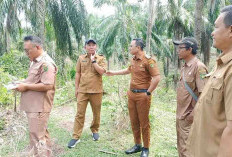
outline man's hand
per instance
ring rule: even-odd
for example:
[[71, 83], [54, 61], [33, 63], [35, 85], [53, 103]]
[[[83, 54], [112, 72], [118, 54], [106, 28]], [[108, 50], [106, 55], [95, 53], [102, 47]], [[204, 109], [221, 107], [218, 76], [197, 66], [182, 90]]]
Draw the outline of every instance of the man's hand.
[[76, 99], [78, 96], [78, 89], [76, 89], [75, 93]]
[[104, 74], [106, 74], [106, 76], [114, 76], [114, 73], [112, 71], [108, 71]]
[[27, 91], [27, 84], [25, 83], [19, 83], [21, 84], [17, 84], [17, 86], [16, 91], [23, 92]]
[[95, 53], [93, 56], [92, 53], [90, 58], [92, 62], [95, 61]]

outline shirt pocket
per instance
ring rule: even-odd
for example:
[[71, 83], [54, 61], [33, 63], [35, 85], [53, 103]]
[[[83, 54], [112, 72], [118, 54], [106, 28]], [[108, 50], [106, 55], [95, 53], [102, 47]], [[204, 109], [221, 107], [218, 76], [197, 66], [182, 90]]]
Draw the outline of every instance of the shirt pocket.
[[144, 72], [146, 70], [145, 67], [141, 67], [140, 66], [139, 71]]
[[185, 80], [189, 87], [193, 90], [194, 90], [195, 86], [194, 77], [188, 76], [189, 77], [185, 77]]
[[222, 97], [223, 91], [222, 87], [223, 83], [223, 77], [213, 76], [211, 86], [207, 95], [207, 103], [209, 103], [211, 105], [217, 104], [221, 104], [221, 103], [223, 96]]
[[38, 73], [38, 69], [31, 69], [29, 73], [35, 75]]
[[81, 73], [84, 73], [86, 70], [87, 66], [87, 62], [82, 62], [81, 65]]
[[29, 81], [32, 83], [38, 83], [39, 82], [41, 77], [40, 74], [40, 70], [38, 69], [31, 69], [29, 72]]

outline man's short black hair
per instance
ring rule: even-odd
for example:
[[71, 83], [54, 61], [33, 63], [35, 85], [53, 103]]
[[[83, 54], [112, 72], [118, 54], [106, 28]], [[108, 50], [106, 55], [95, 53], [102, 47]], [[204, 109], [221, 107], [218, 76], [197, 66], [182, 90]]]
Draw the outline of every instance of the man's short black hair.
[[142, 51], [145, 47], [145, 45], [142, 39], [138, 38], [136, 38], [132, 40], [136, 41], [136, 46], [139, 46], [141, 49]]
[[24, 41], [30, 41], [34, 44], [42, 47], [43, 43], [42, 45], [42, 41], [39, 37], [35, 36], [30, 36], [32, 35], [24, 37]]
[[224, 25], [225, 23], [226, 27], [228, 27], [232, 26], [232, 5], [231, 5], [224, 7], [221, 11], [221, 13], [225, 13], [224, 20]]

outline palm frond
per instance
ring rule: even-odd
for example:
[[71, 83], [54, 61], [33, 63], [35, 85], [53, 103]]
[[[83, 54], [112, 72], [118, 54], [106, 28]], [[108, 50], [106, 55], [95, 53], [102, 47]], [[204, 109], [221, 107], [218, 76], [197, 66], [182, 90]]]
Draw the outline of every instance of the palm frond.
[[[71, 42], [70, 35], [67, 18], [66, 17], [63, 11], [62, 11], [60, 6], [56, 0], [53, 0], [52, 3], [49, 4], [50, 11], [54, 29], [56, 38], [56, 42], [57, 48], [61, 50], [61, 53], [65, 55], [69, 55], [72, 54], [72, 49], [70, 45], [70, 40]], [[68, 50], [69, 48], [69, 52]]]

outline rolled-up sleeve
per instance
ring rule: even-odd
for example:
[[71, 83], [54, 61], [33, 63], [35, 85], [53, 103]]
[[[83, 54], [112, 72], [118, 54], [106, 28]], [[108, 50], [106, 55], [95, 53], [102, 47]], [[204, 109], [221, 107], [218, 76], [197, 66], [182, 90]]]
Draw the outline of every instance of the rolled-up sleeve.
[[106, 70], [107, 70], [107, 63], [106, 58], [102, 56], [99, 61], [98, 64], [99, 66]]
[[225, 109], [226, 119], [228, 120], [232, 120], [232, 68], [230, 68], [227, 72], [227, 74], [224, 81], [224, 97]]

